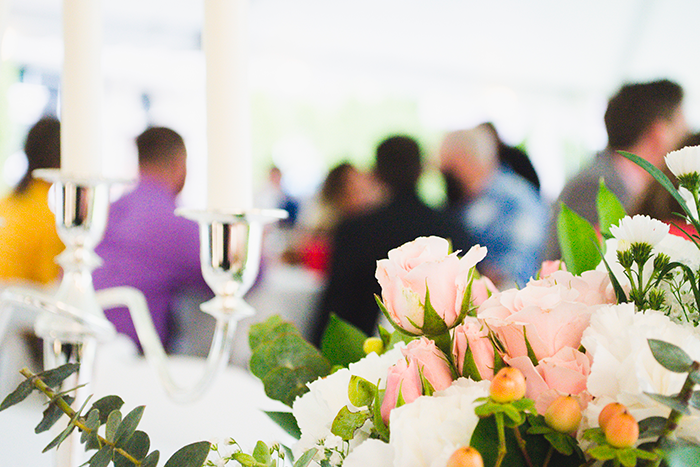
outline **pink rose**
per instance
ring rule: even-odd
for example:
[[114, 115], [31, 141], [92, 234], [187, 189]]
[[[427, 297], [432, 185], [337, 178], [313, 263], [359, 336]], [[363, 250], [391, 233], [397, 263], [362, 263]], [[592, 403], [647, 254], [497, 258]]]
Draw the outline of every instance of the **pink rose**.
[[559, 270], [540, 280], [532, 280], [521, 290], [511, 289], [491, 297], [480, 306], [478, 315], [496, 334], [505, 347], [507, 355], [512, 358], [528, 355], [525, 336], [538, 360], [552, 356], [564, 347], [579, 348], [582, 332], [588, 327], [591, 313], [602, 305], [617, 303], [606, 272], [598, 271], [589, 271], [577, 277], [566, 271]]
[[390, 411], [396, 406], [400, 393], [405, 403], [409, 403], [427, 392], [427, 388], [423, 384], [421, 374], [435, 391], [443, 390], [450, 386], [453, 380], [452, 374], [445, 355], [436, 347], [434, 342], [424, 337], [410, 342], [402, 352], [405, 358], [401, 359], [389, 369], [385, 393], [381, 408], [381, 412], [384, 422], [388, 424]]
[[533, 366], [532, 361], [526, 356], [505, 359], [508, 364], [522, 371], [527, 381], [527, 397], [535, 400], [538, 412], [543, 414], [557, 395], [580, 395], [583, 406], [587, 403], [586, 387], [591, 365], [590, 357], [575, 349], [568, 347], [564, 347], [553, 356], [542, 359], [537, 366]]
[[539, 274], [539, 278], [543, 278], [557, 271], [561, 270], [566, 271], [566, 267], [564, 262], [560, 260], [554, 260], [550, 261], [544, 261], [541, 266]]
[[[454, 328], [453, 341], [453, 353], [460, 375], [467, 377], [471, 377], [476, 380], [493, 379], [494, 359], [494, 347], [489, 335], [488, 328], [475, 318], [467, 317], [463, 323]], [[469, 351], [479, 375], [465, 374], [464, 364]]]
[[491, 296], [499, 292], [497, 288], [489, 278], [485, 276], [481, 276], [480, 278], [473, 280], [471, 288], [471, 301], [474, 306], [478, 307]]
[[456, 324], [461, 315], [463, 299], [473, 273], [474, 266], [486, 256], [486, 247], [474, 246], [460, 259], [456, 252], [449, 255], [449, 244], [446, 239], [434, 237], [421, 237], [389, 252], [388, 258], [377, 262], [376, 277], [382, 289], [382, 302], [392, 321], [400, 328], [417, 335], [423, 333], [424, 319], [426, 304], [429, 297], [429, 303], [448, 328]]

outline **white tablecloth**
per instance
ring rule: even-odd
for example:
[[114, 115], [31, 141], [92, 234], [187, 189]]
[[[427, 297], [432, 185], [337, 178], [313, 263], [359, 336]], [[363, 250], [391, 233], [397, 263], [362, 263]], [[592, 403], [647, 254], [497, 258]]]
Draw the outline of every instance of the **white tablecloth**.
[[[240, 367], [230, 366], [217, 379], [201, 400], [185, 405], [172, 402], [164, 392], [155, 372], [144, 359], [136, 354], [134, 346], [123, 336], [113, 342], [101, 345], [92, 385], [93, 401], [105, 395], [116, 394], [124, 400], [123, 415], [139, 405], [147, 406], [139, 427], [151, 437], [151, 449], [160, 449], [162, 465], [180, 447], [193, 442], [203, 440], [213, 441], [234, 438], [247, 450], [251, 449], [259, 438], [268, 444], [277, 441], [290, 446], [294, 440], [264, 414], [264, 410], [287, 410], [286, 406], [266, 397], [261, 382]], [[49, 434], [35, 435], [32, 428], [41, 420], [43, 408], [39, 397], [31, 399], [0, 413], [0, 467], [33, 467], [52, 466], [54, 459], [53, 451], [41, 455], [41, 450], [53, 439]], [[198, 377], [203, 369], [203, 360], [193, 357], [174, 357], [170, 363], [173, 376], [183, 384]]]

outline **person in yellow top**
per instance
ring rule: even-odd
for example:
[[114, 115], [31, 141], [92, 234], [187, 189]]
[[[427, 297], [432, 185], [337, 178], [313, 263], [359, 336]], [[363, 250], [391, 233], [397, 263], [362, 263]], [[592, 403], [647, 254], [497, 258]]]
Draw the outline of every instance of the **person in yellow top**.
[[0, 281], [28, 281], [41, 284], [49, 284], [59, 279], [60, 269], [54, 258], [63, 251], [64, 246], [56, 232], [55, 217], [49, 208], [48, 201], [50, 183], [32, 177], [32, 170], [40, 168], [58, 168], [60, 164], [60, 122], [52, 117], [44, 117], [31, 128], [27, 136], [24, 149], [28, 163], [26, 173], [11, 193], [0, 201]]

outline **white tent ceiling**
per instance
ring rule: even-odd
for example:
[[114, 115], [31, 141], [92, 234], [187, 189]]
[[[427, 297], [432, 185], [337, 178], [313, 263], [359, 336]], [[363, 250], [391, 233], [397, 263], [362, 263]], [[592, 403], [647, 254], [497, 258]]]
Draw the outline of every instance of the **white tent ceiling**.
[[[299, 93], [322, 93], [326, 87], [352, 87], [370, 92], [399, 92], [421, 96], [438, 124], [446, 127], [465, 123], [465, 109], [489, 105], [489, 109], [472, 112], [472, 118], [489, 118], [501, 122], [500, 126], [516, 140], [531, 131], [526, 123], [541, 119], [528, 110], [536, 102], [563, 102], [567, 104], [546, 107], [552, 112], [562, 112], [575, 103], [579, 110], [568, 125], [586, 127], [588, 118], [598, 119], [606, 97], [625, 81], [669, 77], [686, 87], [688, 120], [700, 129], [700, 26], [700, 2], [693, 0], [496, 0], [492, 1], [448, 0], [251, 0], [251, 77], [253, 86]], [[105, 12], [105, 79], [130, 83], [136, 87], [196, 88], [202, 81], [199, 45], [204, 0], [102, 0]], [[5, 5], [7, 30], [2, 51], [21, 63], [50, 68], [60, 68], [60, 0], [1, 0]], [[582, 129], [594, 145], [601, 141], [601, 127]], [[559, 126], [562, 115], [550, 116]], [[508, 118], [518, 119], [524, 123], [508, 123]]]

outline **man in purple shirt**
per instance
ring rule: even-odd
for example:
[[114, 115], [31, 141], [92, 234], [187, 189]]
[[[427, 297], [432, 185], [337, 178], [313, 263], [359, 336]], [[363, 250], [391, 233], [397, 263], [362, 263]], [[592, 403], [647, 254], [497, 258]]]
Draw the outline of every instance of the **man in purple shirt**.
[[[136, 138], [139, 161], [139, 182], [135, 189], [111, 205], [105, 237], [96, 250], [104, 264], [93, 272], [93, 277], [96, 290], [120, 286], [133, 286], [144, 294], [156, 329], [166, 349], [171, 350], [174, 327], [174, 309], [184, 296], [204, 297], [212, 294], [202, 276], [200, 266], [198, 225], [194, 222], [175, 215], [176, 198], [184, 186], [186, 174], [186, 148], [180, 135], [168, 128], [151, 127]], [[138, 343], [138, 339], [130, 314], [125, 307], [105, 311], [107, 317], [115, 326], [118, 332], [126, 334]]]

